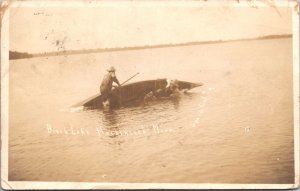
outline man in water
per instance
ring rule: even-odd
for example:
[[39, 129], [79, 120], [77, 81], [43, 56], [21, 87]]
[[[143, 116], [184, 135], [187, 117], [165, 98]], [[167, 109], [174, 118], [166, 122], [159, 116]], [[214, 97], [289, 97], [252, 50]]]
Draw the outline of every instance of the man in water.
[[168, 86], [166, 91], [169, 96], [174, 97], [179, 96], [180, 92], [179, 87], [178, 80], [174, 79], [176, 80], [171, 80], [169, 86]]
[[112, 86], [113, 82], [114, 82], [118, 84], [118, 86], [122, 86], [121, 85], [118, 80], [116, 76], [115, 71], [116, 71], [114, 67], [111, 67], [107, 70], [108, 72], [104, 77], [101, 84], [100, 88], [100, 92], [102, 96], [102, 102], [105, 102], [106, 100], [110, 100], [111, 96], [111, 92], [113, 85]]

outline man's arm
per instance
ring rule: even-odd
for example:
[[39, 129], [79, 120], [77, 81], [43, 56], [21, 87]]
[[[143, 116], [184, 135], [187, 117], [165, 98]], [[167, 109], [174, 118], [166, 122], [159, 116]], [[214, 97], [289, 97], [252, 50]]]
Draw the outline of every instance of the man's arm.
[[114, 76], [113, 81], [119, 85], [117, 86], [121, 86], [121, 85], [118, 80], [116, 76], [115, 78]]

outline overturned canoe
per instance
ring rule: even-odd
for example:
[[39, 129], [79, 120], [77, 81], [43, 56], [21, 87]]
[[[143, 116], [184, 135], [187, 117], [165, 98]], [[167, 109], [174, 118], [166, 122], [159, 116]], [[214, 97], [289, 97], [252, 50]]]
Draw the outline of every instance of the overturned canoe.
[[[142, 100], [147, 93], [152, 92], [150, 91], [155, 92], [160, 89], [165, 89], [168, 83], [167, 84], [167, 79], [158, 79], [156, 80], [151, 80], [136, 82], [125, 85], [121, 87], [114, 88], [112, 91], [112, 97], [110, 101], [111, 102], [110, 104], [115, 106], [122, 105], [132, 102]], [[91, 108], [98, 108], [102, 106], [103, 99], [102, 98], [101, 94], [98, 94], [94, 96], [75, 105], [72, 107], [77, 107], [81, 106]], [[202, 86], [202, 83], [193, 83], [182, 81], [177, 81], [177, 83], [179, 90], [187, 90], [201, 86]]]

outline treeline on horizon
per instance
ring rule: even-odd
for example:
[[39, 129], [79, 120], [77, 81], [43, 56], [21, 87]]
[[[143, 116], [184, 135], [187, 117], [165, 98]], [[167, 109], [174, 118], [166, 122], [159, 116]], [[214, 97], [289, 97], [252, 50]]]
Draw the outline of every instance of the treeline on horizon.
[[130, 50], [136, 50], [152, 48], [163, 48], [175, 46], [181, 46], [194, 45], [207, 44], [222, 43], [238, 41], [261, 40], [266, 39], [287, 38], [291, 38], [293, 34], [288, 34], [284, 35], [272, 35], [264, 36], [256, 38], [242, 39], [233, 40], [229, 40], [221, 41], [223, 40], [212, 41], [192, 42], [176, 44], [170, 44], [154, 45], [150, 45], [134, 47], [111, 48], [86, 49], [78, 50], [71, 50], [65, 51], [67, 50], [55, 52], [49, 52], [32, 54], [26, 53], [28, 52], [9, 51], [9, 59], [12, 60], [17, 59], [21, 59], [37, 57], [59, 56], [63, 55], [82, 54], [90, 53], [105, 52], [115, 51]]
[[11, 51], [9, 51], [9, 60], [20, 59], [26, 58], [30, 58], [34, 57], [33, 55], [25, 52]]

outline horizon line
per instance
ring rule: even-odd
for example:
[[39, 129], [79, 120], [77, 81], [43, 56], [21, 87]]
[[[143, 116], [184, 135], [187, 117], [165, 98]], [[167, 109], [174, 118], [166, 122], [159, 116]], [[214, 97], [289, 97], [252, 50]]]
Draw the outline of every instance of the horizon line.
[[[37, 53], [31, 53], [14, 51], [10, 50], [9, 52], [25, 53], [28, 54], [29, 58], [39, 57], [58, 56], [67, 55], [88, 54], [94, 53], [111, 52], [125, 51], [138, 50], [149, 49], [164, 48], [173, 47], [188, 46], [192, 46], [208, 44], [228, 43], [230, 42], [245, 41], [264, 40], [273, 39], [286, 38], [290, 38], [294, 35], [290, 34], [284, 34], [282, 35], [268, 35], [255, 38], [236, 39], [228, 40], [224, 40], [204, 41], [192, 42], [173, 44], [164, 44], [154, 45], [138, 46], [128, 47], [106, 48], [85, 49], [77, 50], [67, 50], [51, 52]], [[15, 58], [16, 59], [23, 59], [21, 58]], [[8, 58], [13, 60], [14, 58], [10, 58]]]

